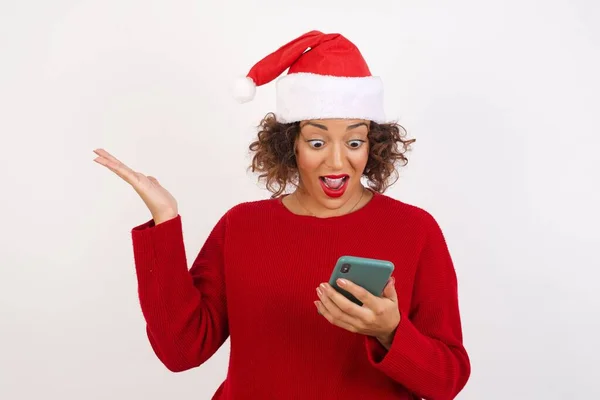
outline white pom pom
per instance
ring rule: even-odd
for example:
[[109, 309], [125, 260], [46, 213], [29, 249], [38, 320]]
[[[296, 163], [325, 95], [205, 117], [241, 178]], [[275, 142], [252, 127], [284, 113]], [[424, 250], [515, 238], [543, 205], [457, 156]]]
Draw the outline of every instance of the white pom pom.
[[241, 77], [236, 80], [233, 91], [234, 91], [234, 97], [238, 102], [243, 103], [247, 102], [253, 99], [255, 95], [256, 90], [256, 86], [252, 79], [248, 77]]

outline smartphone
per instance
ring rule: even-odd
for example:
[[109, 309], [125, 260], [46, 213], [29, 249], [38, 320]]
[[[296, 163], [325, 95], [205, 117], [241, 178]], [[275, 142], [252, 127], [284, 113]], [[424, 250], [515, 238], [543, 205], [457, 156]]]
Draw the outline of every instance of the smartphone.
[[333, 270], [329, 282], [332, 287], [351, 301], [362, 307], [362, 303], [357, 298], [337, 285], [337, 279], [342, 278], [346, 279], [362, 287], [375, 296], [380, 297], [394, 269], [394, 265], [391, 261], [345, 255], [338, 258]]

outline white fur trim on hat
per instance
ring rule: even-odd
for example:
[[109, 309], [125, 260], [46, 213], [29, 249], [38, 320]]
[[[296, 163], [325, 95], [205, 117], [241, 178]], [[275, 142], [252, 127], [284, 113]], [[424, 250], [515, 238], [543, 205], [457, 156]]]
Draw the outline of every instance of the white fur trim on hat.
[[307, 73], [294, 73], [280, 77], [276, 84], [277, 91], [276, 98], [276, 118], [283, 123], [287, 123], [310, 119], [344, 118], [353, 119], [365, 119], [380, 123], [385, 122], [383, 94], [383, 83], [379, 77], [342, 77], [322, 75]]

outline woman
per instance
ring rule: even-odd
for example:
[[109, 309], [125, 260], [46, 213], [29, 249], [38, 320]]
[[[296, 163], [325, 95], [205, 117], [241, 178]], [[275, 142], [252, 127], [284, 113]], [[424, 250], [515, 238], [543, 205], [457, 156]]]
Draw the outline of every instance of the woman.
[[[147, 336], [158, 358], [172, 371], [184, 371], [205, 363], [230, 336], [231, 346], [228, 374], [212, 399], [452, 399], [462, 390], [470, 374], [470, 363], [463, 344], [454, 267], [441, 230], [430, 213], [383, 195], [398, 161], [407, 162], [404, 155], [413, 141], [403, 139], [399, 125], [384, 122], [381, 79], [372, 76], [358, 49], [342, 35], [310, 31], [257, 62], [245, 79], [241, 101], [253, 98], [255, 87], [271, 81], [289, 67], [288, 74], [277, 81], [277, 112], [262, 120], [257, 140], [249, 146], [254, 153], [252, 170], [260, 172], [272, 194], [270, 199], [238, 204], [220, 217], [188, 272], [181, 221], [175, 198], [154, 179], [132, 170], [103, 150], [96, 150], [96, 161], [114, 171], [137, 191], [153, 215], [151, 220], [134, 228], [132, 234], [141, 308], [147, 322]], [[393, 261], [396, 269], [381, 296], [374, 296], [353, 282], [337, 282], [362, 302], [362, 307], [349, 301], [327, 283], [337, 258], [345, 254]], [[292, 194], [283, 194], [289, 184], [296, 187]], [[363, 176], [369, 183], [369, 189], [360, 182]]]

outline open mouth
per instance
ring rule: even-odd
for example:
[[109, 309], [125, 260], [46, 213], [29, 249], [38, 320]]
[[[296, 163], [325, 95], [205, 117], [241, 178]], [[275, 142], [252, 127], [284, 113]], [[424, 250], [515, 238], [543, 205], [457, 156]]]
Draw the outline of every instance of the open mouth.
[[348, 175], [344, 175], [340, 176], [322, 176], [318, 178], [323, 182], [325, 186], [332, 190], [338, 190], [342, 188], [349, 177]]
[[320, 176], [319, 178], [322, 189], [325, 194], [329, 197], [334, 198], [338, 198], [342, 196], [345, 192], [347, 188], [349, 180], [349, 176], [345, 174], [343, 175], [334, 175]]

